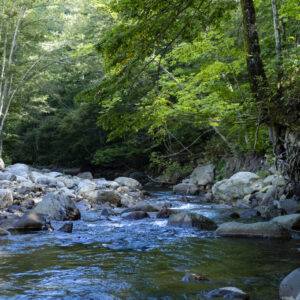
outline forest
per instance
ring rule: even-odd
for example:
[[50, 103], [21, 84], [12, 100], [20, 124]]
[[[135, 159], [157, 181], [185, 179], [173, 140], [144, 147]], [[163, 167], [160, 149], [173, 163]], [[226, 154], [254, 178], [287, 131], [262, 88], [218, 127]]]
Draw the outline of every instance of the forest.
[[[80, 283], [78, 291], [68, 282], [64, 293], [55, 285], [67, 275], [61, 272], [59, 280], [52, 278], [55, 288], [41, 288], [49, 299], [63, 299], [78, 293], [78, 299], [208, 299], [222, 296], [237, 299], [276, 299], [280, 283], [280, 299], [300, 299], [299, 283], [293, 295], [288, 290], [285, 275], [299, 267], [300, 203], [300, 8], [298, 0], [101, 0], [0, 0], [0, 255], [4, 255], [8, 265], [14, 264], [20, 273], [34, 270], [20, 263], [24, 260], [16, 245], [21, 244], [30, 262], [31, 241], [21, 234], [10, 246], [9, 239], [2, 243], [1, 236], [14, 237], [15, 232], [49, 230], [55, 233], [44, 238], [34, 235], [41, 258], [36, 268], [37, 274], [44, 268], [54, 272], [50, 261], [59, 261], [61, 268], [74, 271], [68, 264], [68, 251], [74, 251], [76, 269], [88, 283], [86, 291]], [[10, 271], [0, 266], [0, 280], [14, 280], [22, 287], [14, 293], [8, 286], [0, 296], [16, 298], [20, 295], [33, 299], [47, 299], [37, 294], [44, 276], [29, 289], [26, 282], [18, 281]], [[225, 244], [218, 237], [269, 238], [277, 240], [257, 243], [250, 238], [245, 243], [229, 238]], [[94, 270], [104, 283], [95, 283], [89, 278], [94, 258], [103, 268]], [[206, 292], [224, 283], [239, 286], [242, 290], [220, 290], [215, 294]], [[73, 223], [63, 223], [72, 220], [82, 244], [73, 236], [63, 242], [58, 232], [72, 233]], [[101, 254], [115, 261], [114, 266], [103, 262], [95, 253], [98, 244]], [[120, 266], [124, 263], [136, 280], [128, 279]], [[290, 274], [292, 279], [300, 280], [300, 268]], [[186, 276], [178, 283], [172, 281], [184, 272]], [[162, 229], [164, 225], [175, 226], [174, 232]], [[196, 252], [206, 257], [198, 264]], [[146, 250], [147, 263], [138, 255]], [[53, 251], [53, 246], [64, 248], [63, 253]], [[153, 211], [160, 218], [165, 221], [153, 221]], [[269, 269], [257, 275], [262, 264]], [[227, 264], [218, 264], [219, 254], [223, 261], [228, 258]], [[134, 230], [132, 226], [136, 220], [142, 220]], [[168, 253], [174, 254], [174, 268]], [[7, 253], [12, 253], [17, 256], [14, 262]], [[90, 255], [81, 266], [86, 251]], [[250, 261], [254, 257], [258, 257], [252, 267]], [[154, 261], [154, 251], [161, 263]], [[144, 282], [140, 277], [149, 271]], [[196, 234], [187, 228], [198, 228]], [[54, 223], [43, 218], [47, 214]], [[204, 235], [203, 230], [216, 233]], [[240, 218], [240, 223], [228, 222]]]
[[[178, 170], [189, 172], [199, 160], [203, 163], [211, 161], [217, 164], [221, 175], [227, 158], [255, 152], [269, 160], [276, 160], [280, 168], [294, 180], [299, 177], [298, 147], [299, 59], [299, 1], [244, 1], [175, 1], [171, 6], [169, 2], [149, 1], [127, 1], [79, 1], [52, 1], [50, 5], [45, 1], [4, 1], [2, 9], [1, 38], [1, 134], [3, 141], [3, 158], [6, 163], [23, 162], [35, 165], [52, 166], [75, 166], [96, 169], [113, 167], [122, 170], [129, 168], [152, 172], [158, 171], [168, 173]], [[256, 5], [256, 10], [245, 16], [247, 5]]]

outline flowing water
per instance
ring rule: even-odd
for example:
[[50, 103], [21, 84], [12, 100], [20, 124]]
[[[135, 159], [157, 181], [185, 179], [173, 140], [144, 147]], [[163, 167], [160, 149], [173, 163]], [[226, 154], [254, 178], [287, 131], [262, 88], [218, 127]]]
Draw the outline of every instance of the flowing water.
[[[240, 239], [220, 238], [209, 232], [167, 226], [167, 220], [153, 218], [136, 221], [127, 221], [117, 217], [111, 217], [111, 220], [101, 220], [99, 211], [82, 211], [82, 220], [74, 222], [73, 234], [56, 231], [22, 235], [12, 235], [0, 238], [0, 299], [165, 299], [203, 299], [206, 292], [219, 287], [235, 286], [249, 293], [252, 299], [273, 300], [278, 298], [278, 289], [281, 279], [294, 269], [300, 266], [300, 240], [281, 241], [254, 239]], [[172, 203], [173, 208], [197, 212], [213, 219], [220, 224], [223, 220], [222, 215], [223, 211], [197, 202], [190, 204], [180, 201], [180, 196], [175, 196], [169, 191], [154, 191], [149, 203], [165, 202]], [[181, 281], [187, 271], [205, 275], [207, 280], [195, 282]], [[54, 228], [59, 228], [63, 222], [53, 222]]]

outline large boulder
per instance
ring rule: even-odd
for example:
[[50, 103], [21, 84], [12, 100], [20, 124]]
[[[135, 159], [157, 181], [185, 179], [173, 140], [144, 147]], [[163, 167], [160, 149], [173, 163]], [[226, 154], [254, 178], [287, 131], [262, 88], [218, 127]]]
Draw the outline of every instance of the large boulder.
[[38, 184], [51, 187], [56, 187], [57, 185], [57, 180], [52, 176], [47, 176], [35, 171], [33, 171], [30, 175], [31, 181], [37, 184]]
[[281, 282], [279, 290], [279, 298], [282, 299], [298, 299], [300, 292], [300, 268], [298, 268], [286, 276]]
[[292, 215], [279, 216], [272, 219], [271, 222], [275, 223], [289, 230], [300, 230], [300, 214], [290, 214]]
[[215, 172], [215, 166], [211, 164], [209, 165], [203, 166], [195, 168], [190, 177], [189, 183], [198, 186], [206, 186], [207, 184], [211, 184], [214, 182]]
[[11, 165], [5, 168], [6, 172], [13, 174], [17, 176], [22, 177], [28, 179], [29, 179], [30, 171], [30, 167], [27, 165], [19, 163], [13, 165]]
[[181, 183], [174, 186], [173, 187], [173, 192], [177, 194], [183, 194], [188, 195], [186, 194], [193, 195], [194, 195], [198, 193], [199, 192], [199, 188], [196, 185], [187, 183]]
[[237, 222], [228, 222], [220, 225], [216, 231], [217, 235], [223, 236], [240, 237], [244, 237], [267, 238], [290, 238], [290, 234], [284, 229], [279, 225], [274, 222], [259, 222], [250, 224], [246, 224]]
[[93, 203], [103, 203], [108, 202], [117, 206], [121, 206], [121, 202], [122, 198], [120, 194], [117, 191], [113, 190], [92, 190], [94, 191], [87, 192], [86, 191], [84, 195], [86, 199]]
[[180, 213], [171, 215], [168, 221], [168, 225], [174, 226], [185, 227], [195, 227], [201, 230], [214, 230], [218, 227], [217, 226], [212, 220], [206, 217], [199, 214], [186, 212], [182, 212]]
[[35, 212], [45, 214], [51, 218], [57, 220], [75, 220], [80, 219], [80, 212], [77, 208], [75, 202], [67, 196], [63, 194], [49, 193], [43, 197], [43, 199], [34, 209]]
[[65, 187], [69, 189], [73, 189], [73, 188], [77, 187], [77, 184], [73, 179], [66, 176], [57, 176], [59, 177], [55, 177], [58, 182], [62, 182], [65, 186]]
[[233, 200], [242, 199], [247, 195], [251, 194], [258, 191], [262, 189], [263, 185], [264, 185], [262, 179], [257, 175], [253, 173], [249, 172], [238, 172], [228, 179], [223, 180], [216, 183], [214, 185], [212, 188], [213, 196], [218, 200], [229, 202]]
[[250, 296], [241, 290], [235, 287], [224, 287], [222, 288], [216, 289], [209, 292], [206, 296], [206, 298], [210, 299], [211, 298], [216, 298], [220, 299], [222, 298], [231, 299], [248, 300]]
[[13, 204], [13, 196], [11, 191], [7, 189], [0, 189], [0, 209], [6, 208]]
[[136, 180], [132, 178], [126, 177], [119, 177], [114, 180], [114, 181], [118, 183], [119, 185], [123, 186], [127, 186], [134, 189], [141, 189], [142, 187], [142, 185]]
[[84, 197], [91, 192], [96, 190], [96, 185], [93, 181], [86, 179], [81, 181], [80, 182], [78, 185], [78, 194]]
[[50, 223], [45, 215], [32, 210], [26, 213], [17, 221], [13, 224], [11, 228], [8, 229], [11, 231], [18, 231], [23, 232], [32, 231], [47, 230], [51, 228], [51, 224]]
[[11, 173], [7, 172], [3, 171], [5, 172], [0, 172], [0, 178], [1, 182], [3, 180], [12, 181], [16, 181], [17, 178], [16, 175], [15, 175]]

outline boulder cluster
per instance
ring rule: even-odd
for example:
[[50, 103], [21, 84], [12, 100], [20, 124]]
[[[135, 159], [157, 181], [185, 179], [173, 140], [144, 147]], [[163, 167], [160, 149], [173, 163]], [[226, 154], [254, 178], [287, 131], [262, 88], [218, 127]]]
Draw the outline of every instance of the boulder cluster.
[[141, 184], [132, 178], [122, 177], [117, 178], [113, 181], [109, 181], [104, 179], [94, 179], [90, 172], [79, 173], [75, 176], [67, 175], [60, 172], [52, 172], [48, 170], [37, 170], [27, 165], [18, 163], [10, 166], [0, 171], [0, 235], [8, 234], [7, 230], [12, 231], [18, 231], [51, 230], [50, 220], [58, 220], [62, 221], [77, 220], [81, 217], [80, 212], [76, 206], [76, 202], [87, 201], [90, 206], [108, 203], [109, 205], [127, 207], [132, 206], [144, 198], [144, 193]]

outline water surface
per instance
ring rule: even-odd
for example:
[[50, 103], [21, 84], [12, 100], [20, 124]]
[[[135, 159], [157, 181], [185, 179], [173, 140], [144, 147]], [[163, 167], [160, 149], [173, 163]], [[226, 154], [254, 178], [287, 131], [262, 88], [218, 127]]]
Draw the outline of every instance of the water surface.
[[[273, 300], [278, 298], [278, 287], [282, 278], [294, 269], [300, 267], [300, 240], [280, 241], [271, 240], [218, 238], [212, 232], [208, 232], [167, 226], [167, 220], [153, 218], [136, 221], [127, 221], [117, 217], [111, 217], [111, 221], [101, 220], [99, 211], [82, 212], [82, 220], [74, 222], [73, 234], [64, 233], [56, 231], [52, 232], [22, 235], [12, 235], [0, 238], [0, 299], [7, 299], [198, 299], [205, 299], [204, 294], [215, 288], [227, 286], [235, 286], [249, 293], [252, 299]], [[195, 197], [192, 203], [181, 202], [182, 198], [166, 191], [154, 191], [149, 203], [168, 202], [176, 209], [194, 211], [210, 217], [220, 224], [223, 220], [221, 209], [212, 209], [210, 205], [198, 203]], [[187, 271], [205, 275], [208, 280], [191, 283], [181, 281]], [[53, 222], [54, 227], [59, 228], [63, 222]]]

